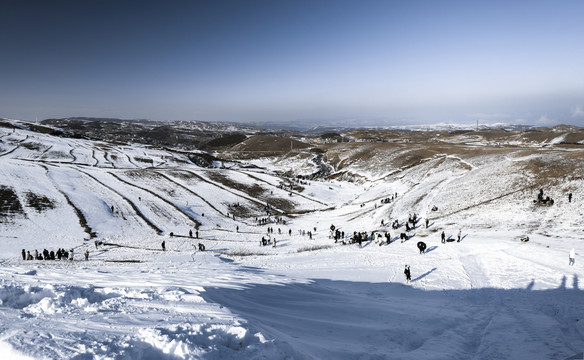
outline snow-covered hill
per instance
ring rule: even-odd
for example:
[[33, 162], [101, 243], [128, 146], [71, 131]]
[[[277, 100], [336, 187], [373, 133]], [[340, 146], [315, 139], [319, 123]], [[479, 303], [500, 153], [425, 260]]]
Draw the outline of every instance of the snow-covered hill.
[[[332, 169], [328, 179], [300, 181], [278, 175], [282, 173], [310, 174], [319, 169], [310, 150], [297, 150], [283, 156], [250, 160], [257, 168], [234, 161], [218, 163], [216, 168], [198, 168], [183, 154], [136, 145], [121, 145], [57, 137], [20, 128], [0, 127], [0, 350], [1, 358], [70, 359], [565, 359], [584, 351], [584, 297], [578, 281], [584, 273], [581, 220], [584, 215], [581, 167], [583, 155], [579, 148], [516, 146], [480, 142], [466, 134], [422, 144], [354, 143], [327, 146], [321, 159]], [[73, 260], [22, 260], [21, 251], [52, 251], [73, 249]], [[382, 239], [367, 238], [362, 244], [341, 245], [355, 232], [377, 233]], [[404, 243], [399, 239], [409, 215], [415, 213], [420, 219]], [[555, 201], [552, 206], [534, 205], [540, 188]], [[337, 242], [329, 237], [331, 224], [346, 236]], [[411, 265], [412, 282], [405, 284], [404, 265]], [[275, 246], [259, 246], [262, 237], [276, 240]], [[568, 265], [568, 252], [575, 247], [576, 264]], [[461, 241], [440, 242], [442, 231], [452, 241], [461, 232]], [[419, 254], [418, 241], [427, 243], [426, 254]], [[394, 220], [400, 221], [399, 230], [391, 227]]]

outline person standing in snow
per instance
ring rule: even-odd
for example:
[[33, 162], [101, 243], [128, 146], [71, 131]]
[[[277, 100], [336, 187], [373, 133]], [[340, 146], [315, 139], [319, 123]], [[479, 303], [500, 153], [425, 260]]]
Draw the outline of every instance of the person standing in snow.
[[165, 251], [165, 242], [164, 240], [161, 244], [162, 250], [163, 251]]
[[26, 260], [26, 253], [25, 249], [22, 249], [22, 256], [23, 260]]
[[429, 226], [429, 219], [427, 218], [426, 217], [425, 224], [426, 230]]
[[74, 250], [73, 248], [71, 249], [70, 250], [68, 259], [71, 261], [73, 261], [74, 257]]
[[276, 247], [276, 238], [273, 238], [273, 247]]
[[87, 261], [88, 261], [89, 255], [89, 251], [87, 248], [84, 253], [85, 259]]
[[576, 249], [572, 248], [569, 254], [569, 265], [574, 265], [575, 261], [575, 250]]
[[407, 265], [406, 264], [404, 271], [404, 273], [406, 277], [406, 283], [408, 283], [409, 284], [411, 280], [411, 276], [410, 267]]
[[459, 229], [457, 242], [460, 242], [461, 238], [461, 229]]
[[572, 197], [572, 193], [569, 193], [568, 196], [569, 203], [571, 203]]
[[444, 231], [442, 231], [441, 236], [441, 241], [444, 245], [445, 241], [445, 235]]

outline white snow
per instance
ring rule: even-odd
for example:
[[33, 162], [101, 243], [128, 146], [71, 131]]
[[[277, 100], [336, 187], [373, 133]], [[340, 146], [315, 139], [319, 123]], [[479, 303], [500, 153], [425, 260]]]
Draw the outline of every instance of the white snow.
[[[539, 190], [526, 187], [530, 175], [516, 170], [520, 161], [542, 155], [505, 154], [476, 157], [437, 155], [409, 169], [375, 168], [368, 172], [355, 163], [354, 171], [369, 180], [363, 183], [309, 181], [301, 192], [278, 187], [289, 180], [273, 175], [273, 159], [253, 162], [269, 170], [264, 172], [241, 169], [204, 169], [188, 164], [183, 156], [137, 146], [129, 148], [0, 128], [0, 184], [15, 190], [24, 210], [0, 221], [0, 359], [496, 359], [565, 359], [584, 350], [584, 298], [579, 280], [584, 274], [581, 220], [584, 214], [584, 195], [578, 180], [567, 180], [553, 189], [546, 189], [557, 202], [551, 207], [536, 207], [531, 203]], [[353, 231], [390, 232], [393, 241], [389, 245], [367, 240], [361, 245], [341, 245], [328, 237], [331, 223], [349, 236]], [[284, 217], [288, 224], [257, 225], [254, 218], [265, 216], [264, 204], [278, 198], [290, 202], [273, 204], [276, 209], [299, 212]], [[22, 260], [20, 251], [74, 249], [74, 260]], [[414, 212], [421, 218], [410, 239], [402, 244], [390, 223], [396, 218], [402, 223]], [[48, 197], [55, 205], [40, 212], [27, 205], [26, 194], [30, 192]], [[258, 245], [268, 226], [274, 228], [277, 247]], [[461, 228], [463, 241], [440, 243], [440, 232], [454, 239]], [[81, 225], [74, 207], [81, 211], [96, 239]], [[235, 202], [249, 211], [249, 215], [232, 217]], [[412, 283], [407, 285], [402, 270], [407, 263], [412, 268]], [[198, 239], [188, 237], [188, 230], [195, 231], [195, 221], [201, 222]], [[292, 158], [277, 163], [280, 170], [295, 166]], [[426, 254], [420, 255], [416, 245], [419, 240], [428, 243]], [[151, 159], [157, 170], [150, 169], [135, 158]], [[574, 266], [568, 265], [568, 254], [573, 247], [576, 253]], [[575, 199], [569, 204], [563, 193], [573, 191]], [[398, 197], [388, 205], [380, 201], [397, 193]], [[313, 231], [313, 240], [298, 231]], [[199, 242], [206, 246], [206, 251], [195, 250]], [[88, 262], [82, 256], [86, 248], [90, 253]], [[531, 239], [524, 243], [518, 239], [526, 234]], [[95, 239], [109, 244], [95, 247]], [[164, 239], [167, 251], [160, 251]], [[428, 216], [430, 228], [423, 226]]]

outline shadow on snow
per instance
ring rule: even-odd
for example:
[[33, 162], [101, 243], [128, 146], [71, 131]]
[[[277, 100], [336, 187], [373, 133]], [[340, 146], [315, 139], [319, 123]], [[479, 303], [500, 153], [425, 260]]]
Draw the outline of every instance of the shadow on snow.
[[[429, 359], [482, 359], [503, 358], [526, 359], [565, 359], [584, 349], [584, 331], [581, 320], [584, 313], [584, 293], [578, 288], [578, 277], [574, 275], [572, 288], [566, 288], [566, 277], [557, 289], [532, 291], [534, 281], [524, 289], [505, 289], [485, 288], [481, 289], [428, 291], [397, 283], [371, 283], [315, 279], [308, 283], [295, 283], [283, 285], [252, 284], [243, 289], [208, 287], [200, 295], [207, 301], [225, 306], [248, 322], [248, 326], [262, 332], [267, 338], [290, 345], [307, 359]], [[433, 272], [435, 268], [413, 280], [419, 280]]]

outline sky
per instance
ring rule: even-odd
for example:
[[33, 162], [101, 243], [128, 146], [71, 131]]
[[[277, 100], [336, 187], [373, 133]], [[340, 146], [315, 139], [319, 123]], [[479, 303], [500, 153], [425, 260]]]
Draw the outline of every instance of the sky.
[[231, 1], [23, 0], [0, 1], [0, 117], [28, 120], [80, 116], [141, 119], [292, 123], [296, 122], [407, 125], [443, 123], [508, 123], [532, 125], [584, 124], [584, 1], [451, 1], [235, 0]]

